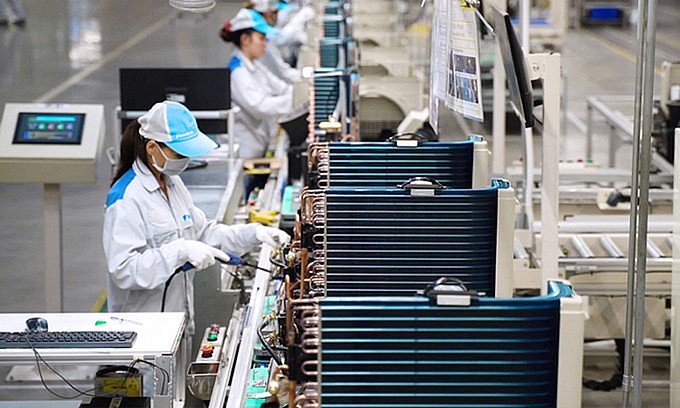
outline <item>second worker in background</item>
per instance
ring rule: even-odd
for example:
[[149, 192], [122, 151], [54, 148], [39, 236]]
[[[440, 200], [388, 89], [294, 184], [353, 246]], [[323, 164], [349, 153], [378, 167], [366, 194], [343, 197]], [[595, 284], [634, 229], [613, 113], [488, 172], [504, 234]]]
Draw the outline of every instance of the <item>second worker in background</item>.
[[275, 135], [277, 119], [279, 115], [287, 113], [292, 109], [293, 91], [292, 85], [278, 78], [258, 61], [264, 56], [267, 45], [266, 35], [272, 28], [258, 11], [250, 9], [241, 9], [234, 18], [226, 22], [219, 35], [224, 41], [233, 43], [235, 47], [229, 65], [231, 73], [231, 94], [233, 102], [242, 110], [235, 117], [234, 135], [239, 147], [239, 157], [246, 159], [264, 157], [270, 143]]

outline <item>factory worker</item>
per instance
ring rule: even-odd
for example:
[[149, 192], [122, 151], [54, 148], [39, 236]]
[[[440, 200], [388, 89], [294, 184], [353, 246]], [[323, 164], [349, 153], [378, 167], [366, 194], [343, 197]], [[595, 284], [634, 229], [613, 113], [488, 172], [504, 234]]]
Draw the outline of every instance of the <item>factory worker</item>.
[[269, 25], [273, 27], [276, 25], [279, 8], [279, 0], [251, 0], [246, 2], [245, 9], [253, 9], [259, 12], [263, 16], [265, 20]]
[[279, 1], [279, 10], [277, 14], [276, 22], [274, 26], [277, 30], [278, 35], [274, 38], [274, 42], [279, 49], [284, 60], [292, 66], [297, 66], [297, 57], [302, 46], [308, 44], [307, 25], [316, 15], [314, 8], [305, 1]]
[[[287, 39], [282, 37], [278, 29], [270, 29], [267, 34], [267, 41], [268, 45], [263, 56], [260, 61], [266, 68], [280, 79], [289, 83], [291, 83], [301, 78], [301, 71], [293, 67], [285, 61], [280, 48], [285, 45]], [[273, 27], [276, 23], [278, 19], [279, 9], [279, 4], [278, 0], [254, 0], [247, 4], [246, 8], [254, 10], [261, 14], [267, 23]]]
[[193, 334], [193, 272], [211, 266], [217, 260], [228, 261], [229, 257], [223, 250], [239, 255], [262, 243], [277, 247], [290, 239], [283, 231], [254, 223], [228, 226], [209, 219], [194, 203], [179, 174], [187, 167], [190, 158], [202, 156], [218, 146], [198, 129], [196, 121], [187, 108], [176, 102], [166, 101], [157, 104], [126, 128], [121, 138], [118, 168], [107, 196], [103, 232], [103, 243], [108, 271], [108, 311], [113, 312], [160, 312], [164, 285], [174, 271], [189, 262], [194, 269], [176, 276], [169, 285], [165, 306], [166, 311], [188, 313], [188, 334]]
[[239, 144], [240, 158], [262, 158], [275, 133], [275, 124], [279, 115], [287, 113], [292, 109], [293, 90], [292, 86], [274, 75], [258, 61], [264, 54], [267, 47], [266, 35], [272, 28], [259, 13], [251, 9], [242, 9], [220, 30], [220, 37], [226, 42], [232, 42], [235, 46], [229, 65], [231, 73], [231, 92], [232, 102], [242, 110], [235, 116], [234, 137]]

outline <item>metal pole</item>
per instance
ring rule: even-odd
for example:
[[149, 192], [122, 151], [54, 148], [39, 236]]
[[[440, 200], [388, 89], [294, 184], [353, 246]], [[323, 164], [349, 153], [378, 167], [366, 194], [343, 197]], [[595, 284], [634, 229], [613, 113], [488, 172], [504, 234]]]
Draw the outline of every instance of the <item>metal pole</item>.
[[529, 0], [520, 0], [519, 9], [520, 19], [519, 17], [520, 25], [520, 37], [521, 45], [523, 49], [525, 54], [530, 54], [530, 38], [529, 34], [530, 24], [530, 13], [531, 5]]
[[656, 10], [657, 0], [650, 0], [644, 17], [645, 35], [640, 37], [640, 43], [645, 44], [644, 49], [640, 56], [643, 60], [643, 92], [641, 96], [642, 106], [642, 111], [639, 118], [640, 122], [639, 137], [641, 142], [639, 194], [639, 219], [637, 245], [638, 259], [636, 286], [635, 324], [633, 372], [633, 378], [637, 378], [633, 384], [633, 407], [642, 408], [643, 351], [646, 284], [647, 228], [649, 206], [649, 186], [651, 155], [651, 142], [654, 76], [655, 56]]
[[524, 205], [525, 225], [532, 239], [532, 248], [533, 246], [534, 237], [533, 230], [534, 215], [533, 206], [533, 200], [534, 184], [535, 180], [534, 175], [534, 165], [535, 161], [534, 156], [533, 131], [533, 127], [522, 127], [522, 133], [524, 144], [524, 164], [523, 168], [524, 184]]
[[[493, 136], [492, 141], [492, 157], [493, 161], [492, 168], [492, 173], [496, 176], [505, 174], [506, 170], [505, 161], [506, 151], [505, 147], [506, 142], [505, 138], [506, 134], [506, 77], [500, 54], [501, 56], [500, 47], [497, 39], [495, 42], [495, 61], [493, 71], [493, 92], [492, 131]], [[499, 10], [506, 11], [505, 2], [498, 3]]]
[[[631, 187], [631, 207], [629, 237], [628, 289], [627, 296], [625, 351], [623, 381], [623, 406], [628, 407], [630, 394], [631, 386], [633, 407], [642, 408], [642, 395], [641, 390], [642, 382], [646, 273], [646, 253], [649, 183], [649, 170], [651, 159], [651, 116], [653, 101], [654, 60], [655, 38], [655, 20], [656, 0], [638, 0], [638, 36], [639, 48], [636, 67], [636, 88], [634, 134]], [[633, 352], [632, 377], [631, 375], [631, 344], [634, 348]]]
[[[671, 334], [671, 361], [678, 361], [678, 357], [680, 350], [680, 317], [677, 312], [680, 308], [680, 264], [673, 262], [671, 284], [672, 290], [671, 311], [672, 309], [670, 326]], [[680, 189], [675, 188], [673, 192], [673, 222], [674, 226], [672, 238], [670, 240], [672, 250], [673, 260], [680, 259]], [[680, 367], [676, 364], [671, 364], [670, 371], [670, 389], [669, 406], [680, 406]], [[675, 147], [674, 151], [675, 163], [680, 163], [680, 127], [675, 129]], [[680, 166], [674, 167], [674, 183], [680, 182]]]
[[45, 245], [44, 249], [45, 261], [45, 289], [46, 311], [51, 312], [63, 312], [63, 265], [62, 232], [62, 218], [60, 184], [43, 184], [44, 198], [44, 229]]

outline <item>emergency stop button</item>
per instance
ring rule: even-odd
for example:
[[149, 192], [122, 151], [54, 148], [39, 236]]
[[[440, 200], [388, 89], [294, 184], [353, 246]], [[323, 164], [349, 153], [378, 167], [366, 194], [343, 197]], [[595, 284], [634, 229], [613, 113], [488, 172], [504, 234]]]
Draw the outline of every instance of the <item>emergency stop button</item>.
[[207, 345], [203, 345], [201, 349], [201, 357], [204, 358], [208, 358], [212, 357], [214, 349], [214, 346], [210, 344], [205, 344]]

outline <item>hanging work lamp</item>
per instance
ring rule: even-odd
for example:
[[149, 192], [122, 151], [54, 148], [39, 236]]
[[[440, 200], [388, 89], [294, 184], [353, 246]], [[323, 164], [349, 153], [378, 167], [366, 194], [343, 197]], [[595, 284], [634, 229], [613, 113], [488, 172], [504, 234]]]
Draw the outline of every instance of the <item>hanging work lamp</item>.
[[169, 4], [173, 7], [180, 10], [198, 13], [208, 12], [214, 8], [216, 3], [215, 0], [169, 0]]

